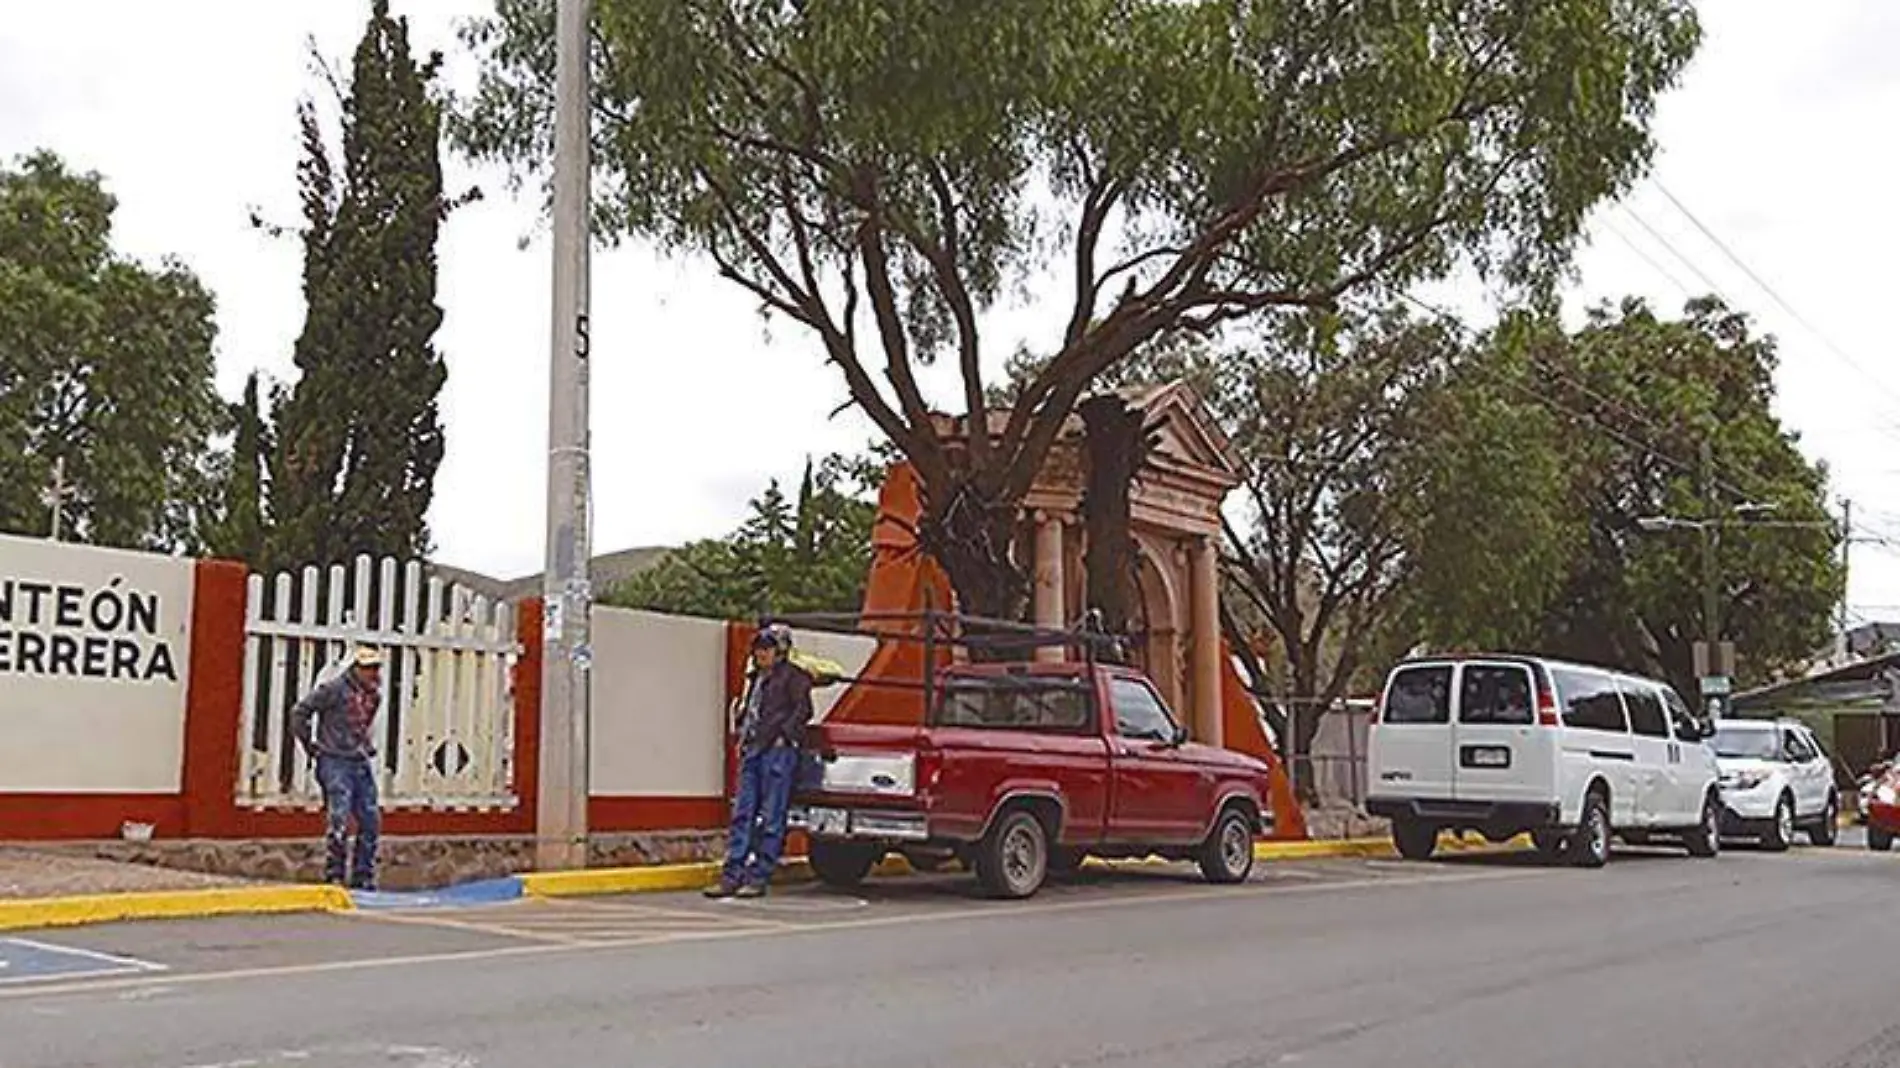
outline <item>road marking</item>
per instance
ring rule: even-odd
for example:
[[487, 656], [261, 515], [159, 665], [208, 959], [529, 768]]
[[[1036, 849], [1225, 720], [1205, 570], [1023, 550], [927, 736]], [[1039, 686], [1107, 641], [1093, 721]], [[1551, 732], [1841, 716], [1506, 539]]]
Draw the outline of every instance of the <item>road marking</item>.
[[1265, 884], [1203, 888], [1047, 903], [997, 904], [933, 912], [909, 913], [800, 924], [728, 926], [713, 930], [595, 942], [553, 942], [460, 951], [269, 966], [218, 971], [52, 983], [25, 988], [0, 988], [0, 1002], [63, 995], [77, 995], [133, 989], [163, 984], [205, 984], [560, 955], [573, 955], [683, 943], [753, 939], [906, 926], [917, 926], [1118, 909], [1165, 903], [1174, 905], [1426, 885], [1446, 885], [1545, 878], [1556, 873], [1545, 869], [1510, 869], [1407, 877], [1384, 877], [1284, 886]]
[[167, 970], [164, 965], [77, 947], [58, 945], [27, 938], [0, 938], [0, 966], [9, 972], [0, 976], [0, 987], [14, 987], [29, 984], [48, 984], [85, 978], [161, 972]]

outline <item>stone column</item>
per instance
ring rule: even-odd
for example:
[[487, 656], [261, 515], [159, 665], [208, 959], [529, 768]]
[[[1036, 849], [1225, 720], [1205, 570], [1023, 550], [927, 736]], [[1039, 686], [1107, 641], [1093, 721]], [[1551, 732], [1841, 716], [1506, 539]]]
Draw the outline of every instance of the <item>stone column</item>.
[[1211, 535], [1193, 543], [1190, 552], [1190, 601], [1191, 605], [1190, 654], [1191, 689], [1195, 712], [1194, 732], [1197, 740], [1215, 747], [1223, 744], [1221, 698], [1221, 637], [1218, 608], [1218, 567], [1216, 543]]
[[[1065, 581], [1063, 524], [1061, 517], [1038, 511], [1033, 516], [1035, 524], [1035, 548], [1033, 601], [1034, 623], [1040, 628], [1061, 629], [1066, 626], [1065, 613], [1066, 585]], [[1064, 650], [1059, 647], [1047, 647], [1036, 650], [1035, 660], [1047, 662], [1060, 662], [1064, 657]]]

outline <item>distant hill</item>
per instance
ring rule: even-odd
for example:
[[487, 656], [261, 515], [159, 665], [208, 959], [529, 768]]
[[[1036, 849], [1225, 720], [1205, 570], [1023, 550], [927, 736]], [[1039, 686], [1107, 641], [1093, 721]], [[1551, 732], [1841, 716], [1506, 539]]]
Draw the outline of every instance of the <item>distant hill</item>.
[[[492, 600], [512, 602], [539, 595], [544, 581], [542, 573], [506, 580], [445, 564], [435, 563], [428, 566], [430, 573], [448, 583], [455, 583]], [[633, 548], [594, 557], [589, 568], [594, 595], [598, 597], [631, 577], [656, 565], [672, 551], [671, 547], [654, 546]]]

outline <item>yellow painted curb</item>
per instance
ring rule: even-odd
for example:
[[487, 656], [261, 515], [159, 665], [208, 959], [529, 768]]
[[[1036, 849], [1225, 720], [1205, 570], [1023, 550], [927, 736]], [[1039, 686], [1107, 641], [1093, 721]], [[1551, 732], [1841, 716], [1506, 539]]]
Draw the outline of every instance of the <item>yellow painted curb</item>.
[[[1346, 858], [1350, 857], [1383, 858], [1397, 855], [1396, 848], [1388, 837], [1326, 840], [1284, 841], [1264, 841], [1255, 843], [1255, 860], [1266, 862], [1307, 859]], [[1493, 843], [1487, 840], [1462, 838], [1447, 833], [1440, 836], [1437, 849], [1448, 852], [1509, 851], [1531, 847], [1528, 835], [1521, 835], [1503, 843]]]
[[208, 917], [228, 915], [344, 911], [354, 908], [348, 892], [335, 886], [266, 886], [159, 892], [86, 895], [38, 899], [0, 900], [0, 930], [77, 926], [131, 920]]

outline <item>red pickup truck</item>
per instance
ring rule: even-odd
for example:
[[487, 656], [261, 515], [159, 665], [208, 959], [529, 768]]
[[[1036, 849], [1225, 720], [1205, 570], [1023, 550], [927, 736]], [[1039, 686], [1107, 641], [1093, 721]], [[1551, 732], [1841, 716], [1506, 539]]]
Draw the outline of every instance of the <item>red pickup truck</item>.
[[1020, 898], [1035, 894], [1050, 873], [1076, 869], [1086, 856], [1194, 859], [1210, 882], [1235, 883], [1248, 878], [1267, 810], [1268, 768], [1247, 755], [1191, 743], [1154, 688], [1137, 670], [1091, 663], [961, 664], [938, 671], [928, 691], [926, 724], [920, 727], [825, 723], [812, 727], [815, 766], [807, 767], [789, 822], [808, 833], [813, 871], [827, 885], [854, 887], [892, 850], [916, 858], [956, 856], [995, 897]]

